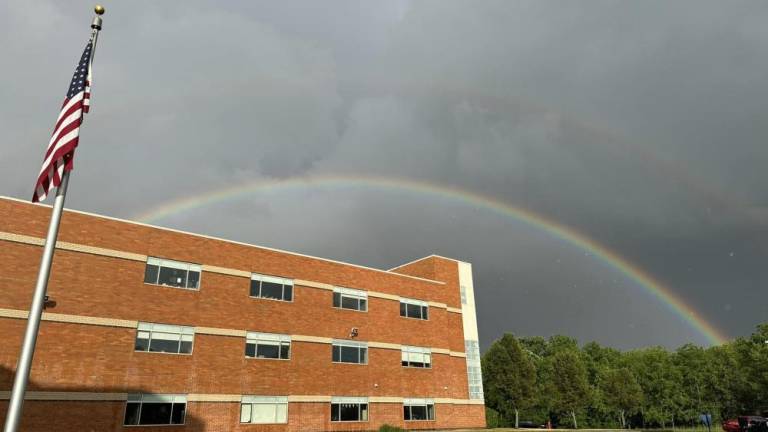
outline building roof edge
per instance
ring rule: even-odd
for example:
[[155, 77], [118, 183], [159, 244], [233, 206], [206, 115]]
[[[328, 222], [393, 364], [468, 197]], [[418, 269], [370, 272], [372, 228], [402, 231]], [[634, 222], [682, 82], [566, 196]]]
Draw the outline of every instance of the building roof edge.
[[431, 258], [438, 258], [459, 263], [472, 264], [467, 262], [435, 254], [432, 254], [427, 256], [416, 259], [386, 270], [388, 272], [392, 272], [397, 269], [404, 267], [411, 264]]
[[[249, 247], [257, 248], [317, 260], [349, 266], [372, 271], [379, 272], [440, 285], [444, 285], [445, 282], [403, 274], [393, 272], [386, 270], [325, 258], [263, 246], [223, 238], [196, 233], [160, 226], [124, 219], [83, 211], [65, 208], [64, 211], [104, 219], [172, 232], [182, 234]], [[16, 202], [32, 206], [37, 206], [51, 208], [51, 205], [38, 203], [33, 203], [22, 199], [0, 195], [0, 199]]]

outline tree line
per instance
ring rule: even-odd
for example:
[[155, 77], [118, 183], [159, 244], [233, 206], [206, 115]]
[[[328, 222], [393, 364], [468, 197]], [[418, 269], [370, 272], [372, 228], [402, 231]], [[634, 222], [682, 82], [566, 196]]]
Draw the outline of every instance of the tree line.
[[768, 323], [759, 325], [751, 336], [738, 338], [722, 345], [704, 348], [689, 343], [673, 351], [658, 346], [622, 352], [593, 342], [580, 346], [575, 339], [565, 336], [516, 338], [513, 334], [506, 334], [492, 344], [482, 357], [483, 382], [489, 427], [518, 426], [519, 421], [532, 421], [536, 426], [550, 422], [554, 427], [625, 428], [665, 428], [698, 424], [701, 414], [710, 412], [714, 423], [740, 415], [753, 414], [762, 415], [768, 412]]

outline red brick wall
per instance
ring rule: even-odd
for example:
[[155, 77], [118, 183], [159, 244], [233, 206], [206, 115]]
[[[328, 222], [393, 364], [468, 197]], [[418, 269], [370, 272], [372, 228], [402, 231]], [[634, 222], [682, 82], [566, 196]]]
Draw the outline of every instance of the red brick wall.
[[[421, 397], [467, 399], [466, 359], [433, 353], [433, 369], [413, 369], [400, 367], [400, 351], [371, 348], [368, 366], [331, 363], [331, 345], [293, 341], [290, 361], [245, 359], [243, 338], [196, 334], [192, 356], [134, 352], [135, 329], [50, 322], [43, 322], [32, 372], [31, 390], [59, 391], [368, 396]], [[461, 315], [431, 306], [429, 321], [401, 318], [397, 301], [369, 297], [368, 313], [333, 308], [331, 291], [296, 286], [293, 303], [248, 298], [249, 279], [203, 271], [200, 291], [193, 291], [143, 284], [145, 263], [57, 249], [48, 292], [58, 305], [49, 312], [163, 323], [347, 339], [351, 326], [359, 328], [359, 340], [442, 348], [464, 352]], [[429, 276], [445, 282], [440, 284], [362, 268], [69, 212], [65, 213], [59, 240], [128, 252], [326, 283], [444, 303], [459, 309], [458, 266], [454, 260], [428, 258]], [[0, 308], [28, 309], [42, 247], [0, 240]], [[112, 430], [115, 405], [119, 405], [118, 425], [122, 423], [123, 403], [41, 402], [28, 402], [25, 418], [40, 410], [61, 410], [83, 429]], [[48, 223], [49, 208], [0, 199], [0, 231], [43, 237]], [[10, 371], [15, 368], [25, 320], [0, 318], [0, 373], [0, 390], [11, 389]], [[239, 405], [230, 403], [190, 403], [189, 414], [204, 430], [229, 430], [239, 424]], [[351, 429], [354, 425], [329, 424], [328, 403], [290, 404], [291, 430]], [[438, 405], [438, 423], [441, 427], [480, 426], [484, 424], [483, 406]], [[371, 404], [371, 422], [365, 428], [380, 424], [376, 417], [394, 424], [402, 418], [401, 404]], [[92, 424], [60, 406], [77, 406], [74, 412], [96, 406]], [[189, 431], [198, 426], [190, 422]]]
[[[293, 341], [291, 361], [244, 358], [244, 338], [196, 334], [193, 355], [180, 355], [134, 351], [135, 330], [130, 329], [50, 322], [42, 322], [31, 378], [31, 390], [61, 391], [116, 392], [147, 391], [165, 393], [379, 396], [453, 398], [464, 399], [467, 394], [465, 358], [434, 354], [432, 369], [404, 368], [400, 365], [400, 351], [384, 349], [370, 349], [368, 365], [331, 363], [331, 345]], [[3, 342], [3, 349], [0, 353], [0, 367], [10, 371], [15, 368], [25, 321], [0, 318], [0, 338]], [[9, 374], [0, 374], [0, 390], [10, 390], [11, 384]]]
[[[369, 422], [330, 422], [330, 406], [324, 403], [290, 403], [288, 410], [289, 423], [284, 425], [261, 425], [239, 424], [240, 408], [239, 403], [208, 403], [192, 402], [187, 404], [187, 412], [183, 430], [212, 432], [227, 431], [292, 432], [333, 431], [359, 431], [376, 430], [382, 423], [409, 429], [470, 428], [484, 427], [484, 407], [480, 405], [456, 406], [445, 404], [436, 405], [436, 421], [402, 421], [402, 405], [393, 403], [372, 403], [369, 409]], [[125, 405], [121, 402], [92, 402], [26, 401], [22, 428], [24, 432], [68, 431], [87, 432], [102, 432], [132, 430], [147, 432], [167, 432], [169, 426], [130, 428], [122, 427]], [[7, 408], [7, 401], [0, 401], [0, 418], [4, 418]], [[177, 430], [183, 427], [175, 427], [171, 430]]]
[[[347, 338], [351, 326], [359, 329], [358, 339], [421, 346], [432, 346], [464, 352], [461, 316], [432, 306], [428, 321], [400, 317], [398, 301], [369, 298], [369, 311], [365, 313], [332, 308], [332, 293], [326, 290], [296, 287], [293, 303], [249, 298], [250, 279], [207, 272], [202, 273], [200, 291], [179, 289], [143, 284], [145, 263], [57, 249], [48, 292], [58, 305], [50, 311], [57, 313], [96, 316], [177, 324], [342, 338]], [[0, 271], [0, 308], [28, 309], [41, 248], [36, 246], [3, 242]], [[428, 291], [412, 297], [430, 300]]]
[[425, 257], [393, 269], [392, 272], [420, 277], [428, 279], [435, 280], [436, 276], [435, 271], [435, 261], [434, 257]]
[[[122, 426], [125, 406], [125, 402], [71, 402], [49, 401], [25, 401], [21, 428], [22, 432], [42, 432], [57, 431], [88, 432], [123, 431]], [[4, 420], [7, 412], [8, 402], [0, 400], [0, 419]]]
[[452, 307], [461, 308], [461, 301], [459, 283], [459, 269], [456, 261], [436, 256], [429, 256], [397, 268], [391, 271], [396, 273], [446, 282], [444, 302]]
[[[429, 300], [445, 303], [453, 307], [460, 307], [458, 294], [448, 285], [442, 285], [400, 276], [394, 273], [384, 272], [260, 248], [118, 221], [72, 212], [64, 212], [58, 240], [177, 260], [240, 269], [266, 274], [322, 282], [334, 285], [391, 293], [407, 297], [420, 298], [427, 295]], [[0, 198], [0, 230], [44, 238], [51, 209]], [[454, 261], [446, 260], [446, 264], [456, 266]]]

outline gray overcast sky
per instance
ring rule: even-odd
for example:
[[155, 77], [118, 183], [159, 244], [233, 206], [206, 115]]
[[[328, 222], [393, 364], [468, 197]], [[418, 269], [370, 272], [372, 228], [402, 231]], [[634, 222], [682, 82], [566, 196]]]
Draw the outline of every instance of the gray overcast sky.
[[[69, 207], [128, 219], [176, 199], [250, 181], [325, 175], [369, 175], [416, 180], [471, 190], [540, 214], [587, 235], [658, 278], [705, 319], [731, 337], [747, 334], [768, 316], [768, 196], [767, 192], [768, 4], [764, 1], [451, 1], [351, 1], [105, 2], [107, 13], [96, 56], [91, 114], [86, 119], [67, 203]], [[257, 192], [164, 218], [156, 224], [387, 269], [433, 252], [473, 263], [483, 346], [507, 331], [520, 335], [563, 334], [625, 348], [657, 344], [673, 347], [688, 342], [707, 344], [706, 338], [634, 282], [591, 255], [539, 229], [471, 203], [390, 189], [313, 186]], [[0, 194], [28, 199], [59, 104], [88, 35], [92, 1], [4, 1], [0, 6], [2, 83], [0, 87]]]

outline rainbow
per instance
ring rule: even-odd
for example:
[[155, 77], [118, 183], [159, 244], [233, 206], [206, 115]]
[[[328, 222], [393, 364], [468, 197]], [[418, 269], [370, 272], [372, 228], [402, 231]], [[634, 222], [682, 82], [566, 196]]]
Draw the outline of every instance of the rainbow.
[[323, 175], [277, 180], [255, 180], [179, 199], [151, 209], [135, 217], [139, 222], [154, 223], [170, 216], [251, 194], [269, 191], [323, 187], [362, 188], [419, 194], [451, 200], [479, 207], [523, 223], [543, 231], [555, 238], [570, 244], [586, 252], [631, 280], [662, 304], [713, 345], [719, 345], [728, 340], [724, 333], [708, 322], [692, 307], [688, 305], [676, 294], [647, 272], [608, 248], [576, 230], [529, 210], [511, 205], [494, 197], [452, 186], [447, 186], [411, 179], [354, 175]]

